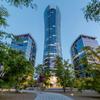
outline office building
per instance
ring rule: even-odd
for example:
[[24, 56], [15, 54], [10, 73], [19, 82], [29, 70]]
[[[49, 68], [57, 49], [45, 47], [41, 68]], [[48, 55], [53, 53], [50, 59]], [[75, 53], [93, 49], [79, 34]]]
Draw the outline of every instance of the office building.
[[[82, 70], [84, 70], [86, 66], [85, 66], [78, 62], [80, 62], [80, 61], [84, 56], [86, 52], [83, 50], [83, 48], [88, 46], [94, 49], [95, 49], [99, 46], [97, 41], [95, 37], [93, 37], [85, 35], [80, 35], [74, 42], [71, 47], [71, 53], [72, 61], [74, 66], [75, 74], [76, 77], [88, 77], [89, 75]], [[79, 71], [79, 73], [76, 72]], [[93, 62], [92, 59], [91, 61]], [[88, 61], [90, 61], [89, 59]]]
[[31, 36], [30, 34], [23, 34], [19, 35], [16, 35], [15, 38], [17, 39], [13, 39], [11, 45], [11, 47], [22, 52], [22, 54], [23, 52], [27, 60], [31, 62], [33, 66], [35, 65], [36, 53], [36, 45], [34, 40]]
[[51, 68], [53, 68], [55, 64], [55, 62], [56, 56], [60, 56], [60, 57], [62, 56], [61, 43], [61, 34], [60, 30], [61, 26], [61, 17], [60, 12], [58, 7], [53, 5], [49, 5], [46, 9], [44, 13], [44, 19], [45, 29], [45, 33], [44, 48], [43, 63], [47, 66]]

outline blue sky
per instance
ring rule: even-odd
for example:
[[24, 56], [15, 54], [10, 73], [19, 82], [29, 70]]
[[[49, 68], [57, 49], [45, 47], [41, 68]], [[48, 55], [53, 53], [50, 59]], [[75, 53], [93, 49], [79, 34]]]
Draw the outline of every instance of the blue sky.
[[97, 37], [97, 39], [100, 45], [100, 21], [99, 23], [91, 22], [86, 22], [85, 18], [84, 17], [84, 13], [83, 15], [82, 8], [91, 0], [34, 0], [34, 1], [37, 5], [38, 6], [37, 9], [25, 8], [17, 8], [9, 5], [5, 3], [2, 4], [6, 7], [7, 7], [8, 10], [10, 15], [8, 18], [9, 27], [8, 27], [5, 29], [4, 30], [8, 31], [6, 32], [11, 32], [15, 34], [19, 34], [30, 33], [35, 40], [37, 45], [37, 50], [36, 65], [42, 63], [43, 59], [43, 55], [44, 39], [44, 11], [48, 4], [51, 4], [56, 5], [59, 7], [61, 14], [61, 38], [62, 48], [63, 58], [67, 60], [67, 59], [71, 59], [70, 54], [70, 49], [71, 45], [76, 38], [81, 34], [84, 34]]

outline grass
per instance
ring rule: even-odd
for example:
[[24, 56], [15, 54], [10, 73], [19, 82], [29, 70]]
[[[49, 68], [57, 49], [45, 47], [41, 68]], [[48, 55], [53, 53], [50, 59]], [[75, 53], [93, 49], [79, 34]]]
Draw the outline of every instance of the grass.
[[0, 100], [35, 100], [36, 95], [33, 93], [20, 93], [8, 92], [10, 93], [5, 92], [4, 93], [0, 93]]
[[[88, 92], [90, 93], [86, 92], [81, 93], [77, 91], [70, 92], [72, 91], [66, 91], [65, 93], [62, 91], [57, 91], [47, 90], [46, 92], [59, 93], [67, 96], [71, 98], [73, 98], [73, 100], [100, 100], [100, 94], [96, 93]], [[72, 93], [73, 95], [74, 96], [71, 95]]]
[[75, 100], [100, 100], [100, 95], [93, 95], [91, 94], [87, 95], [89, 94], [84, 94], [77, 92], [73, 93], [75, 95], [71, 96], [72, 93], [63, 93], [61, 93], [72, 98]]

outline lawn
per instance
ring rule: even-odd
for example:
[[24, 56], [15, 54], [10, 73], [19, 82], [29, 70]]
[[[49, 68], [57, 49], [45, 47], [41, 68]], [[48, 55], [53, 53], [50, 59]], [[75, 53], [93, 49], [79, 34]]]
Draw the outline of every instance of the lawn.
[[3, 92], [5, 93], [0, 93], [0, 100], [35, 100], [36, 95], [33, 93], [13, 93], [9, 92], [11, 93]]
[[76, 92], [75, 94], [75, 91], [73, 96], [70, 95], [72, 94], [67, 92], [65, 93], [61, 93], [72, 98], [75, 100], [100, 100], [100, 95], [94, 95], [96, 94], [93, 95], [89, 93], [90, 94], [86, 93], [88, 94], [82, 93], [80, 93]]

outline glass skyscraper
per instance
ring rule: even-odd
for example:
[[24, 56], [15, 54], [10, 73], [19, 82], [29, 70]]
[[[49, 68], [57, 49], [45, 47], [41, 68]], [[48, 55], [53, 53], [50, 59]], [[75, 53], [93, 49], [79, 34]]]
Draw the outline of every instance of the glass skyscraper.
[[85, 52], [84, 50], [83, 52], [83, 48], [87, 46], [91, 47], [91, 48], [95, 49], [99, 46], [97, 41], [95, 37], [88, 36], [84, 35], [80, 35], [74, 42], [71, 47], [71, 55], [74, 67], [75, 72], [76, 71], [77, 71], [81, 72], [79, 74], [75, 73], [75, 76], [78, 77], [88, 77], [88, 75], [81, 70], [84, 70], [85, 66], [83, 66], [83, 65], [78, 62], [80, 62], [80, 58], [81, 60], [83, 56], [84, 58]]
[[11, 47], [14, 49], [21, 51], [25, 56], [27, 60], [31, 62], [33, 66], [35, 65], [36, 53], [36, 45], [34, 40], [31, 36], [30, 34], [23, 34], [15, 36], [17, 38], [13, 40], [12, 39]]
[[61, 43], [61, 35], [60, 37], [61, 33], [60, 31], [61, 25], [61, 17], [60, 12], [58, 7], [53, 5], [49, 5], [46, 9], [44, 13], [44, 17], [45, 31], [45, 35], [44, 46], [44, 50], [43, 61], [45, 65], [51, 68], [55, 67], [54, 66], [56, 56], [62, 56]]

